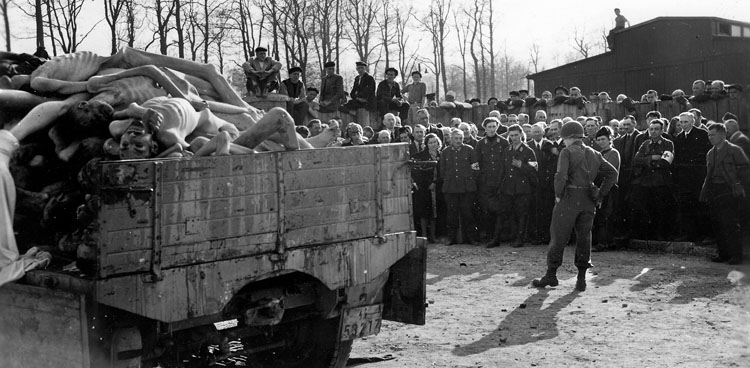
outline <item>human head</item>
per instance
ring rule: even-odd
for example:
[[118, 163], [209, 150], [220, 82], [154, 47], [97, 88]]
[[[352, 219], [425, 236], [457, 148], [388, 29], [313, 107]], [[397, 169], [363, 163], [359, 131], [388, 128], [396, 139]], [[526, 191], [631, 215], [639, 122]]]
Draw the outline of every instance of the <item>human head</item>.
[[470, 139], [468, 138], [471, 137], [471, 129], [469, 124], [465, 122], [461, 122], [458, 126], [458, 129], [460, 129], [464, 135], [465, 140], [466, 139]]
[[681, 129], [688, 134], [694, 125], [695, 117], [692, 113], [688, 112], [684, 112], [679, 114], [679, 122]]
[[255, 49], [256, 59], [261, 60], [261, 61], [266, 59], [267, 55], [267, 49], [263, 47], [258, 47]]
[[646, 115], [646, 123], [649, 124], [650, 124], [651, 121], [655, 119], [659, 119], [662, 117], [660, 112], [655, 110], [651, 110], [653, 111], [649, 111]]
[[711, 82], [710, 88], [710, 92], [713, 94], [719, 94], [723, 92], [725, 83], [721, 80], [715, 80]]
[[418, 109], [416, 113], [416, 122], [425, 126], [429, 126], [429, 113], [427, 109]]
[[402, 125], [401, 117], [399, 116], [394, 115], [395, 123], [394, 127], [401, 127]]
[[590, 117], [585, 120], [584, 127], [585, 135], [593, 138], [599, 129], [596, 118]]
[[606, 92], [601, 92], [598, 94], [598, 98], [600, 102], [611, 102], [611, 99], [608, 93]]
[[628, 115], [621, 121], [621, 125], [624, 127], [626, 134], [630, 134], [634, 131], [636, 123], [636, 118], [632, 115]]
[[680, 97], [684, 97], [685, 95], [684, 91], [680, 89], [677, 89], [673, 91], [671, 95], [673, 99], [676, 99]]
[[663, 122], [659, 119], [655, 119], [650, 122], [648, 129], [649, 137], [652, 139], [657, 139], [662, 136], [661, 135], [663, 131], [664, 127], [664, 126]]
[[509, 114], [508, 117], [508, 124], [511, 125], [518, 124], [518, 116], [515, 114]]
[[447, 91], [445, 95], [445, 101], [447, 102], [451, 102], [455, 101], [455, 92], [453, 91]]
[[392, 67], [390, 67], [385, 70], [385, 76], [388, 81], [391, 81], [395, 80], [396, 76], [398, 76], [398, 70]]
[[519, 115], [518, 113], [518, 123], [523, 126], [523, 124], [528, 124], [529, 122], [529, 115], [524, 113], [520, 113]]
[[539, 141], [543, 138], [544, 134], [544, 128], [541, 124], [537, 123], [537, 124], [532, 125], [529, 136], [535, 141]]
[[595, 142], [601, 149], [605, 149], [611, 146], [613, 132], [609, 126], [603, 126], [595, 133]]
[[415, 142], [423, 142], [426, 134], [426, 128], [424, 125], [420, 124], [416, 124], [414, 128], [413, 134]]
[[451, 118], [450, 123], [450, 127], [453, 128], [458, 128], [461, 123], [461, 119], [456, 117], [455, 118]]
[[354, 64], [356, 65], [356, 70], [359, 75], [366, 73], [367, 67], [367, 63], [366, 63], [362, 61], [358, 61]]
[[310, 136], [310, 131], [308, 127], [304, 125], [300, 125], [295, 127], [296, 132], [302, 136], [304, 138], [309, 138]]
[[739, 99], [743, 91], [743, 89], [742, 85], [738, 84], [734, 84], [727, 86], [727, 88], [728, 94], [731, 99]]
[[563, 122], [559, 119], [555, 119], [550, 122], [548, 129], [548, 133], [551, 138], [555, 140], [561, 137], [559, 135]]
[[374, 135], [374, 131], [372, 127], [368, 126], [365, 126], [363, 129], [363, 135], [370, 140], [372, 139]]
[[560, 132], [561, 137], [565, 140], [567, 146], [569, 141], [577, 140], [581, 140], [584, 136], [584, 131], [583, 127], [579, 122], [575, 121], [571, 121], [564, 124], [561, 129]]
[[119, 148], [119, 154], [121, 159], [144, 159], [152, 157], [158, 153], [158, 145], [154, 139], [150, 128], [141, 119], [131, 119], [130, 124], [123, 135], [121, 136]]
[[740, 119], [734, 114], [730, 112], [725, 112], [721, 119], [723, 123], [724, 122], [731, 119], [738, 120]]
[[313, 119], [308, 122], [308, 127], [310, 131], [310, 137], [313, 137], [321, 133], [323, 129], [322, 126], [322, 122], [318, 119]]
[[692, 83], [693, 96], [697, 96], [704, 93], [705, 92], [706, 84], [703, 80], [697, 80]]
[[711, 144], [715, 146], [720, 144], [725, 141], [727, 136], [727, 132], [726, 128], [723, 124], [719, 123], [711, 123], [708, 128], [708, 138]]
[[484, 129], [486, 136], [490, 137], [494, 137], [496, 134], [497, 130], [499, 126], [499, 121], [497, 118], [493, 117], [488, 117], [483, 120], [482, 125]]
[[391, 113], [386, 113], [383, 118], [383, 124], [387, 130], [393, 130], [396, 125], [396, 122], [395, 115]]
[[614, 135], [618, 135], [619, 133], [619, 127], [620, 123], [619, 120], [615, 119], [611, 119], [608, 123], [608, 126], [611, 128]]
[[620, 14], [620, 10], [619, 8], [615, 8], [614, 11], [615, 14], [618, 15]]
[[492, 110], [488, 115], [488, 117], [492, 117], [497, 118], [499, 123], [499, 118], [500, 118], [501, 114], [498, 110]]
[[331, 75], [335, 74], [335, 62], [331, 61], [324, 63], [324, 66], [326, 74], [330, 76]]
[[309, 87], [305, 90], [307, 91], [306, 96], [307, 99], [311, 101], [315, 99], [318, 96], [319, 92], [316, 88], [312, 87]]
[[413, 71], [411, 74], [412, 80], [415, 82], [420, 82], [422, 78], [422, 76], [420, 72], [418, 71]]
[[114, 109], [108, 103], [97, 100], [91, 100], [89, 101], [81, 101], [74, 108], [69, 111], [72, 120], [82, 127], [98, 129], [102, 127], [107, 127], [113, 119]]
[[411, 135], [410, 130], [406, 127], [400, 127], [396, 129], [396, 131], [398, 135], [398, 142], [405, 142], [407, 143], [411, 142]]
[[567, 88], [561, 85], [554, 88], [556, 89], [553, 90], [555, 97], [563, 96], [567, 96], [568, 94], [569, 93]]
[[534, 117], [535, 122], [541, 122], [539, 121], [546, 122], [547, 120], [547, 115], [545, 111], [543, 110], [537, 110], [535, 114], [535, 119]]
[[551, 101], [553, 97], [551, 92], [546, 90], [542, 92], [542, 99], [546, 101]]
[[508, 119], [508, 115], [506, 114], [501, 113], [498, 118], [501, 124], [502, 125], [507, 126], [509, 123]]
[[739, 125], [736, 119], [729, 119], [724, 122], [724, 123], [726, 130], [727, 135], [730, 137], [739, 130]]
[[694, 115], [695, 120], [694, 122], [695, 126], [700, 126], [700, 125], [702, 122], [702, 113], [700, 109], [695, 108], [691, 108], [691, 109], [687, 111], [691, 113]]
[[434, 133], [430, 133], [425, 136], [425, 144], [429, 150], [434, 151], [440, 151], [442, 148], [442, 143], [438, 136]]
[[532, 125], [528, 123], [521, 125], [523, 133], [524, 133], [524, 139], [530, 135], [532, 127]]
[[377, 143], [381, 144], [390, 143], [391, 141], [391, 135], [390, 131], [384, 129], [384, 130], [379, 131], [377, 137]]
[[292, 67], [288, 69], [289, 78], [293, 81], [295, 82], [299, 80], [301, 76], [303, 70], [299, 67]]
[[521, 126], [517, 124], [512, 124], [508, 129], [507, 135], [509, 143], [514, 145], [517, 144], [521, 143], [525, 137], [525, 135]]
[[520, 97], [520, 95], [518, 91], [510, 91], [509, 94], [511, 100], [518, 100]]
[[616, 98], [616, 103], [622, 103], [628, 97], [624, 94], [618, 94]]
[[462, 146], [464, 137], [463, 133], [460, 129], [456, 128], [451, 128], [450, 133], [450, 142], [452, 147], [457, 148]]
[[575, 98], [582, 97], [580, 89], [577, 87], [571, 87], [570, 90], [570, 96], [571, 98]]
[[346, 137], [350, 139], [353, 144], [362, 144], [363, 140], [363, 129], [361, 125], [357, 123], [352, 122], [347, 125], [346, 130]]
[[490, 97], [487, 102], [487, 103], [491, 108], [497, 105], [498, 99], [494, 97]]
[[658, 95], [657, 91], [653, 90], [648, 90], [646, 94], [647, 102], [650, 103], [654, 103], [658, 101]]
[[518, 91], [519, 93], [519, 97], [522, 99], [526, 99], [529, 95], [529, 91], [525, 89], [522, 89]]

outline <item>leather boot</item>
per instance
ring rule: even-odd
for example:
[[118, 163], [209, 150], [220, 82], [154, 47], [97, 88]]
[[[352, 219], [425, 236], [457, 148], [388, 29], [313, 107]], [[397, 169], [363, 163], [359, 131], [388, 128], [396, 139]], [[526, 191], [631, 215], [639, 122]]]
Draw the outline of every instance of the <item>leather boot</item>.
[[559, 283], [556, 277], [556, 268], [552, 267], [548, 268], [546, 273], [541, 279], [537, 280], [536, 279], [532, 281], [532, 286], [542, 288], [548, 286], [558, 286]]
[[493, 248], [499, 246], [501, 242], [502, 226], [502, 222], [501, 217], [497, 217], [495, 223], [493, 238], [489, 243], [485, 245], [485, 248]]
[[579, 267], [578, 269], [578, 273], [577, 280], [575, 288], [576, 290], [581, 292], [585, 291], [587, 286], [586, 284], [585, 275], [586, 277], [587, 268], [583, 268]]

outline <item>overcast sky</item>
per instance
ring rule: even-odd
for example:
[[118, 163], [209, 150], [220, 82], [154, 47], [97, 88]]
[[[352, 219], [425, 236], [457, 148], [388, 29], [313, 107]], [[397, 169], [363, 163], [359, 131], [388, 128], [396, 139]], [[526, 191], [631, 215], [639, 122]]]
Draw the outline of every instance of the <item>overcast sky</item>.
[[[750, 0], [630, 0], [626, 2], [594, 1], [539, 0], [533, 1], [509, 0], [493, 0], [494, 18], [496, 29], [496, 51], [505, 48], [518, 60], [528, 61], [529, 46], [536, 41], [541, 47], [541, 63], [547, 70], [565, 62], [566, 54], [573, 51], [573, 36], [576, 29], [592, 37], [615, 26], [613, 8], [618, 7], [633, 25], [661, 16], [712, 16], [750, 22]], [[13, 9], [10, 20], [13, 37], [13, 52], [34, 52], [34, 39], [22, 39], [33, 35], [33, 22]], [[107, 55], [110, 49], [109, 30], [103, 20], [79, 49]], [[103, 18], [103, 0], [95, 0], [84, 3], [84, 24], [79, 29], [83, 32]], [[430, 4], [430, 0], [395, 0], [407, 4], [413, 4], [419, 14], [423, 14]], [[429, 52], [429, 36], [425, 34], [421, 42], [421, 50]], [[453, 0], [453, 7], [470, 6], [474, 1]], [[455, 42], [456, 34], [450, 34], [448, 42]], [[455, 57], [458, 53], [455, 48], [447, 53]]]

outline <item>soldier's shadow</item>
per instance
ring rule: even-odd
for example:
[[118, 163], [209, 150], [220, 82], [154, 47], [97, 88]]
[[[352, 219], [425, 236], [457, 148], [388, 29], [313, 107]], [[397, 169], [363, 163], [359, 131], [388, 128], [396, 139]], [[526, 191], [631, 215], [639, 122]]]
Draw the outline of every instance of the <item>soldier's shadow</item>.
[[559, 312], [570, 304], [580, 294], [574, 291], [561, 297], [542, 309], [543, 302], [549, 297], [549, 289], [545, 288], [527, 298], [524, 302], [525, 307], [519, 306], [503, 319], [496, 330], [477, 341], [453, 349], [452, 354], [459, 356], [465, 356], [482, 353], [493, 348], [527, 344], [556, 337], [559, 333], [556, 320]]

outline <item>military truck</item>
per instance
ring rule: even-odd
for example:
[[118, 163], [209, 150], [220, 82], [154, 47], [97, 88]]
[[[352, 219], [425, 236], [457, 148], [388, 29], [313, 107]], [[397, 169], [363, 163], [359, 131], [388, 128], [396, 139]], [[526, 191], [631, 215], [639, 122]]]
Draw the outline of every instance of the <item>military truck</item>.
[[100, 184], [98, 216], [78, 247], [83, 272], [54, 269], [30, 271], [21, 281], [0, 287], [0, 367], [175, 367], [208, 366], [240, 355], [250, 367], [344, 367], [354, 339], [378, 333], [383, 319], [413, 324], [425, 324], [425, 242], [414, 233], [411, 205], [411, 180], [406, 143], [188, 159], [111, 161], [99, 163], [96, 169]]

